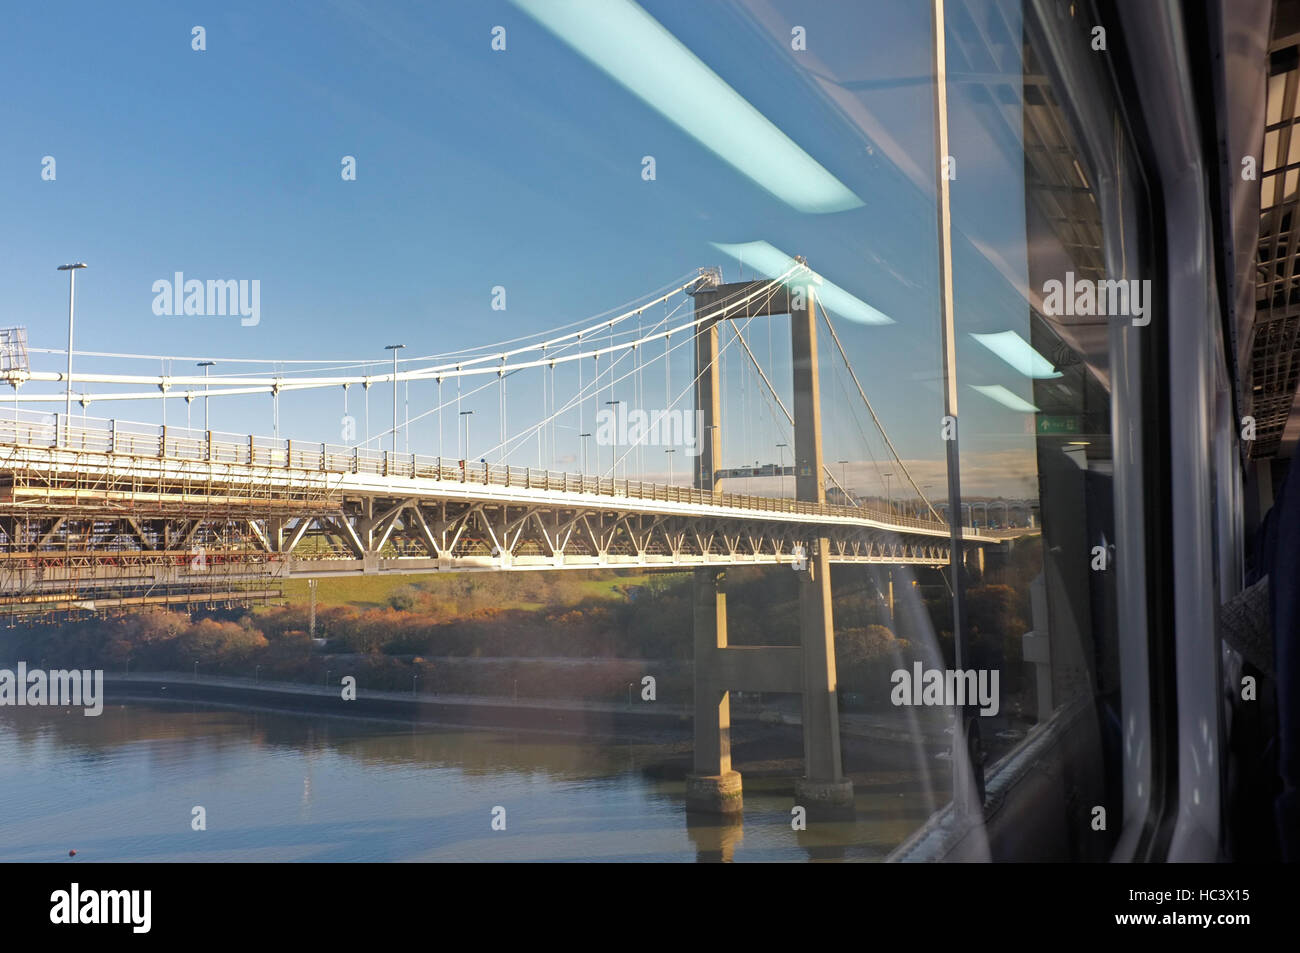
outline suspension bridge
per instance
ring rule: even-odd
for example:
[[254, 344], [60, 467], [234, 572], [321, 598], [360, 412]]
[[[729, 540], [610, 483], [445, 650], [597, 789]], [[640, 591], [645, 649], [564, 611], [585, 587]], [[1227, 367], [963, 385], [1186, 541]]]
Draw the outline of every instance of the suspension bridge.
[[[270, 597], [283, 580], [360, 574], [627, 568], [691, 569], [695, 572], [696, 771], [688, 785], [688, 804], [725, 813], [740, 808], [740, 777], [730, 768], [728, 690], [803, 693], [806, 770], [802, 803], [843, 805], [852, 788], [840, 772], [829, 565], [859, 563], [940, 567], [983, 556], [983, 549], [1002, 540], [948, 523], [916, 483], [871, 406], [825, 309], [817, 306], [817, 276], [797, 258], [779, 276], [727, 284], [708, 269], [609, 318], [443, 360], [399, 362], [395, 345], [391, 372], [334, 368], [247, 374], [190, 374], [130, 374], [71, 370], [32, 371], [23, 355], [6, 354], [0, 371], [14, 388], [14, 407], [0, 413], [0, 607], [14, 614], [89, 611], [144, 605], [219, 605]], [[856, 499], [822, 461], [818, 316], [894, 467], [915, 493], [916, 513]], [[793, 461], [775, 472], [793, 480], [794, 497], [735, 492], [720, 476], [724, 433], [721, 357], [732, 346], [748, 365]], [[783, 566], [800, 573], [800, 633], [790, 646], [729, 646], [726, 631], [725, 568], [738, 565]], [[350, 443], [309, 442], [277, 434], [281, 395], [359, 386], [366, 398], [378, 383], [393, 387], [393, 429]], [[119, 401], [161, 400], [209, 401], [252, 393], [272, 396], [274, 437], [86, 417], [85, 410]], [[627, 442], [609, 446], [608, 464], [573, 472], [514, 462], [536, 446], [539, 464], [556, 457], [558, 422], [577, 414], [579, 438], [589, 438], [583, 407], [621, 384], [631, 388], [639, 417]], [[453, 457], [398, 451], [397, 386], [409, 382], [434, 382], [439, 445], [444, 410], [465, 433]], [[689, 404], [697, 427], [691, 484], [620, 477], [669, 415]], [[787, 407], [743, 332], [749, 320], [789, 314], [792, 406]], [[473, 460], [464, 400], [496, 386], [499, 442]], [[541, 412], [510, 433], [507, 383], [530, 373], [541, 378]], [[666, 407], [644, 412], [644, 378], [659, 359], [664, 363]], [[672, 388], [670, 355], [680, 347], [693, 356], [692, 374], [676, 392]], [[561, 395], [556, 371], [577, 370], [577, 386]], [[646, 331], [643, 320], [659, 306], [665, 315]], [[63, 392], [26, 393], [39, 384], [59, 384]], [[63, 403], [63, 413], [32, 409]], [[843, 502], [827, 502], [828, 483]], [[83, 414], [68, 413], [74, 398]]]

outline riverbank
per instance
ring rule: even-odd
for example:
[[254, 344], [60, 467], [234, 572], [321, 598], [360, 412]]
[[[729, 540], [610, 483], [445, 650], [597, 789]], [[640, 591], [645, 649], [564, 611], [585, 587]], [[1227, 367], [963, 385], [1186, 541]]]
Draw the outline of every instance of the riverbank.
[[313, 686], [295, 683], [213, 676], [195, 677], [177, 672], [105, 674], [105, 702], [194, 703], [218, 707], [396, 722], [429, 726], [517, 730], [597, 737], [675, 737], [690, 734], [690, 714], [686, 707], [655, 702], [642, 702], [636, 694], [632, 705], [568, 700], [525, 699], [357, 689], [355, 699], [345, 700], [342, 687]]
[[[355, 700], [344, 700], [342, 687], [216, 676], [196, 677], [179, 672], [104, 673], [106, 703], [133, 701], [168, 704], [191, 703], [238, 709], [384, 721], [431, 726], [526, 731], [601, 738], [664, 740], [690, 738], [693, 714], [689, 706], [641, 699], [639, 692], [632, 692], [630, 704], [566, 699], [536, 699], [357, 689]], [[943, 748], [950, 740], [939, 712], [925, 711], [912, 722], [895, 715], [852, 713], [841, 716], [841, 735], [891, 745]], [[732, 703], [732, 721], [755, 726], [801, 728], [800, 712], [785, 699], [786, 704], [757, 706]]]

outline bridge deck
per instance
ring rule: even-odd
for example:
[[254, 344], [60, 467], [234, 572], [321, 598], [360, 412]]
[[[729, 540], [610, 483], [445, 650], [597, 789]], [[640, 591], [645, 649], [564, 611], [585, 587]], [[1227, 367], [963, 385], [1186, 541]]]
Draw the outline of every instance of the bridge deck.
[[[607, 499], [608, 505], [662, 513], [741, 511], [750, 518], [824, 524], [847, 522], [941, 537], [950, 535], [946, 521], [903, 516], [860, 505], [817, 504], [785, 498], [707, 490], [628, 479], [617, 479], [499, 464], [479, 463], [465, 465], [443, 458], [270, 438], [137, 425], [70, 423], [60, 434], [48, 419], [41, 421], [0, 420], [0, 459], [7, 468], [26, 462], [36, 466], [72, 465], [86, 474], [123, 468], [118, 464], [95, 465], [88, 455], [131, 460], [148, 480], [210, 481], [227, 488], [245, 486], [250, 493], [226, 492], [224, 500], [204, 492], [206, 503], [235, 505], [255, 499], [265, 504], [264, 486], [275, 484], [277, 495], [303, 489], [332, 498], [349, 492], [429, 495], [443, 497], [474, 496], [498, 501], [535, 502], [547, 499], [589, 502], [592, 497]], [[962, 537], [975, 543], [996, 541], [964, 527]], [[63, 451], [55, 455], [21, 456], [23, 450]], [[150, 488], [143, 484], [131, 497], [141, 501], [149, 496]], [[51, 487], [45, 496], [52, 501], [69, 494]], [[290, 474], [326, 476], [324, 481], [296, 479]], [[159, 466], [148, 461], [170, 461], [178, 466]]]
[[[136, 601], [171, 591], [230, 592], [291, 577], [345, 574], [793, 564], [825, 542], [832, 562], [941, 566], [950, 561], [948, 525], [855, 507], [486, 464], [462, 467], [438, 458], [164, 428], [133, 429], [110, 422], [56, 427], [45, 421], [0, 420], [0, 605], [86, 600], [98, 593]], [[1000, 542], [966, 529], [962, 540], [973, 547]]]

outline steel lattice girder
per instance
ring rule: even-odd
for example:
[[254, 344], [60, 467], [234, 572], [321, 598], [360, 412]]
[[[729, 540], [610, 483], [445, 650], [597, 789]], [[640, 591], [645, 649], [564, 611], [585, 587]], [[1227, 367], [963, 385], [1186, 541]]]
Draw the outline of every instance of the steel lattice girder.
[[810, 554], [825, 540], [831, 562], [939, 566], [949, 562], [949, 537], [935, 530], [892, 527], [875, 520], [565, 492], [410, 479], [384, 481], [403, 485], [400, 493], [359, 488], [334, 473], [16, 447], [0, 448], [0, 599], [23, 592], [107, 588], [124, 584], [211, 588], [218, 577], [230, 584], [300, 576], [386, 572], [486, 571], [634, 566], [657, 567], [793, 563], [797, 545]]

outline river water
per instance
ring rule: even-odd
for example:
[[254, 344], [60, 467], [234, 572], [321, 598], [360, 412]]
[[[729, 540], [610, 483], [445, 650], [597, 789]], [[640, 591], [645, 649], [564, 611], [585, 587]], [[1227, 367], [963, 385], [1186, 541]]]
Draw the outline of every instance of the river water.
[[[414, 726], [265, 712], [113, 703], [95, 718], [70, 709], [0, 709], [0, 861], [122, 862], [145, 861], [784, 861], [881, 859], [934, 808], [917, 771], [897, 765], [857, 778], [857, 817], [850, 821], [813, 821], [807, 831], [792, 831], [790, 778], [745, 773], [743, 822], [727, 824], [687, 822], [680, 775], [662, 766], [683, 761], [689, 742], [629, 742]], [[204, 808], [207, 830], [192, 830], [195, 806]], [[494, 808], [504, 808], [505, 830], [493, 830]]]

